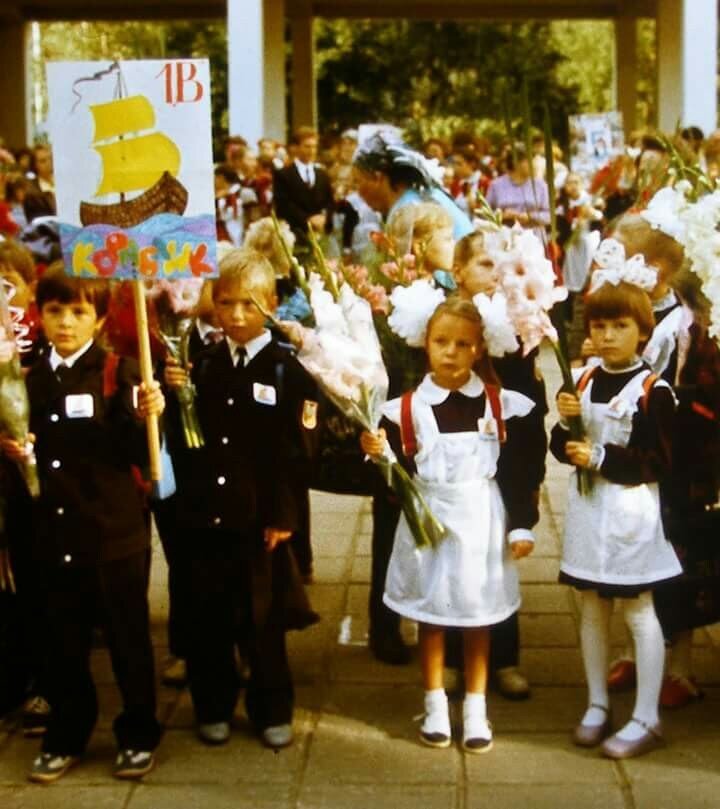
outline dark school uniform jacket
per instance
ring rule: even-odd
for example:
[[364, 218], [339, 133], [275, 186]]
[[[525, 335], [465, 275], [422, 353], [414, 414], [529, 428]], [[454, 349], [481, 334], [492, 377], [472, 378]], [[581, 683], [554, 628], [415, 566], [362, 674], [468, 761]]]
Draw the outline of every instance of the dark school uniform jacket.
[[295, 530], [298, 526], [296, 481], [307, 475], [317, 432], [317, 392], [315, 384], [288, 348], [273, 339], [243, 367], [235, 368], [226, 340], [203, 351], [195, 358], [192, 377], [197, 389], [197, 406], [206, 446], [193, 452], [194, 470], [184, 495], [195, 526], [207, 535], [214, 531], [242, 535], [242, 540], [261, 545], [263, 529], [267, 527]]
[[35, 445], [41, 492], [33, 507], [35, 528], [35, 553], [40, 560], [61, 565], [93, 564], [124, 558], [149, 547], [149, 533], [144, 513], [144, 502], [131, 467], [146, 463], [147, 453], [144, 423], [135, 417], [132, 389], [140, 380], [137, 365], [132, 359], [121, 359], [115, 371], [115, 391], [107, 400], [103, 392], [107, 353], [94, 343], [66, 372], [61, 383], [45, 356], [32, 366], [26, 379], [31, 409], [30, 430], [37, 437]]

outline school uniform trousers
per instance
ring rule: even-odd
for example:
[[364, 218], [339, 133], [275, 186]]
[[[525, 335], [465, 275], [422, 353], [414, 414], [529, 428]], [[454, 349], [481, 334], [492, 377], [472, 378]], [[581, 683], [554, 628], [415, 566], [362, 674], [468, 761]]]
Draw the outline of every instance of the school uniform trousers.
[[106, 400], [103, 380], [107, 354], [94, 344], [61, 377], [53, 371], [47, 359], [41, 359], [29, 371], [27, 382], [42, 495], [34, 504], [33, 556], [41, 579], [46, 582], [49, 637], [48, 667], [49, 699], [53, 709], [42, 750], [53, 753], [78, 755], [84, 751], [98, 715], [97, 696], [90, 669], [93, 627], [99, 623], [105, 629], [113, 670], [122, 698], [122, 708], [113, 726], [120, 749], [153, 750], [162, 734], [155, 715], [156, 702], [147, 592], [149, 535], [143, 502], [130, 467], [146, 458], [143, 425], [133, 416], [132, 387], [139, 379], [135, 362], [122, 360], [117, 370], [117, 391]]
[[[190, 575], [191, 609], [189, 637], [188, 676], [197, 718], [201, 724], [230, 720], [240, 690], [233, 652], [238, 645], [248, 660], [251, 677], [245, 694], [248, 718], [259, 729], [291, 721], [293, 705], [293, 689], [285, 642], [285, 630], [311, 624], [316, 617], [311, 616], [289, 543], [282, 543], [270, 554], [264, 546], [263, 531], [269, 526], [293, 531], [298, 525], [297, 481], [306, 462], [311, 428], [302, 427], [302, 414], [306, 401], [317, 401], [315, 384], [286, 349], [272, 341], [247, 363], [235, 366], [226, 341], [197, 356], [192, 375], [198, 391], [198, 412], [207, 444], [197, 452], [193, 479], [186, 492], [187, 514], [193, 514]], [[288, 608], [300, 604], [292, 619]]]

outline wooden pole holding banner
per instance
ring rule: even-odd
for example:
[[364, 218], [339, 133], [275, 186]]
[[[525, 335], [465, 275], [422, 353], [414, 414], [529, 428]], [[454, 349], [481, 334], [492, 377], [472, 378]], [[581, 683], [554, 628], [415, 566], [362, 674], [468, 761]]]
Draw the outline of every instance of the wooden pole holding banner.
[[[144, 283], [140, 280], [133, 280], [132, 283], [137, 329], [140, 368], [142, 381], [148, 388], [154, 382], [150, 345], [147, 310]], [[146, 423], [150, 471], [150, 480], [156, 482], [162, 480], [162, 469], [160, 451], [160, 443], [158, 419], [156, 415], [146, 416]]]

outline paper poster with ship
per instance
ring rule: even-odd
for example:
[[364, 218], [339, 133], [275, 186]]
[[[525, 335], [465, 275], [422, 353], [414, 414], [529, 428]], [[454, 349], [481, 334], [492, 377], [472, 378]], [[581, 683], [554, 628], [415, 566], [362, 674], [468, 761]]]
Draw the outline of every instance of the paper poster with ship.
[[63, 255], [68, 273], [79, 277], [153, 280], [217, 275], [209, 70], [207, 59], [106, 62], [54, 62], [47, 65], [50, 118], [50, 137], [53, 149], [57, 204]]

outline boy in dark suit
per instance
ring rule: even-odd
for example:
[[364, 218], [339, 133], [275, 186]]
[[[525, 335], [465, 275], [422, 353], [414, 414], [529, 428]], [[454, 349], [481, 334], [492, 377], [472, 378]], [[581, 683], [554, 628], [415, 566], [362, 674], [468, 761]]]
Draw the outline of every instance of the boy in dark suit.
[[[155, 715], [156, 703], [147, 596], [149, 534], [143, 501], [133, 476], [132, 465], [143, 463], [146, 454], [143, 418], [163, 411], [164, 400], [157, 384], [152, 387], [139, 386], [135, 405], [133, 389], [139, 380], [136, 364], [128, 360], [114, 362], [93, 340], [109, 304], [107, 282], [73, 279], [57, 267], [48, 270], [37, 286], [37, 303], [44, 331], [52, 350], [32, 366], [26, 378], [31, 410], [30, 427], [39, 469], [41, 496], [33, 503], [33, 550], [39, 573], [48, 588], [49, 658], [49, 700], [53, 708], [40, 755], [34, 762], [29, 778], [42, 783], [57, 780], [83, 754], [97, 718], [98, 704], [90, 669], [92, 630], [98, 621], [103, 621], [116, 680], [122, 695], [123, 709], [113, 725], [119, 749], [114, 772], [117, 778], [139, 778], [152, 768], [161, 730]], [[22, 460], [26, 449], [18, 442], [2, 436], [0, 447], [11, 460]]]
[[295, 146], [297, 155], [293, 163], [275, 172], [273, 179], [273, 195], [275, 207], [278, 218], [286, 220], [295, 234], [300, 245], [308, 245], [307, 231], [310, 226], [317, 234], [330, 233], [332, 229], [333, 192], [331, 182], [325, 170], [315, 163], [317, 154], [318, 138], [316, 131], [308, 127], [301, 127], [293, 135], [292, 142]]
[[[285, 630], [307, 626], [318, 618], [309, 608], [297, 567], [287, 542], [298, 525], [297, 480], [307, 475], [307, 464], [317, 426], [316, 386], [287, 348], [275, 341], [265, 325], [266, 314], [277, 306], [274, 271], [265, 257], [250, 250], [232, 250], [220, 263], [220, 278], [214, 283], [213, 296], [218, 320], [226, 339], [196, 356], [192, 376], [198, 393], [197, 405], [206, 445], [195, 453], [194, 473], [183, 494], [186, 515], [192, 515], [194, 539], [191, 549], [190, 584], [193, 608], [189, 626], [188, 673], [200, 739], [211, 745], [227, 742], [239, 687], [234, 651], [239, 642], [251, 668], [246, 698], [247, 715], [266, 745], [278, 748], [292, 743], [293, 688], [285, 644]], [[171, 363], [164, 376], [170, 388], [183, 383], [185, 371]]]

